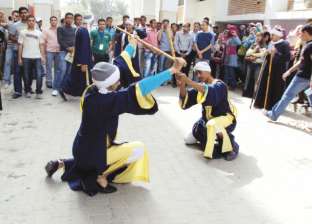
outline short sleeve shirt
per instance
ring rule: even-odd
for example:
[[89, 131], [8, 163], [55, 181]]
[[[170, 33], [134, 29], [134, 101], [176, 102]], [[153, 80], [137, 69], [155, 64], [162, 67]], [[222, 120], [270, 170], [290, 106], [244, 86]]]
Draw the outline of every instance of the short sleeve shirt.
[[297, 76], [301, 77], [302, 78], [309, 79], [309, 80], [311, 79], [312, 67], [312, 41], [308, 41], [310, 42], [307, 42], [303, 50], [303, 52], [301, 58], [301, 63], [299, 67], [299, 72], [298, 70]]
[[111, 40], [111, 34], [105, 31], [104, 32], [100, 32], [97, 30], [93, 30], [91, 33], [92, 47], [92, 51], [93, 53], [103, 55], [108, 53], [109, 44]]
[[41, 58], [40, 45], [44, 43], [44, 41], [42, 37], [42, 33], [38, 30], [31, 30], [25, 29], [27, 30], [22, 30], [20, 34], [17, 42], [23, 46], [22, 58], [35, 59]]

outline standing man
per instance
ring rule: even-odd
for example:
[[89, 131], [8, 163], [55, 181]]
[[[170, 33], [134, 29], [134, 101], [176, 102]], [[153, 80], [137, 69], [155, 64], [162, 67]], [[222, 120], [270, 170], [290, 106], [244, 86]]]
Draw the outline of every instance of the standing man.
[[81, 14], [77, 13], [74, 15], [74, 24], [75, 28], [78, 28], [82, 26], [83, 24], [83, 18]]
[[[22, 30], [27, 29], [27, 20], [29, 13], [28, 9], [25, 7], [20, 7], [18, 11], [19, 13], [20, 21], [17, 22], [13, 25], [10, 36], [13, 41], [17, 43], [18, 41], [19, 36]], [[26, 81], [24, 75], [24, 69], [22, 64], [18, 63], [18, 65], [14, 74], [14, 93], [12, 97], [14, 99], [18, 98], [22, 96], [22, 78], [24, 82], [24, 87], [26, 87]], [[18, 62], [18, 52], [16, 52], [17, 62]]]
[[113, 27], [112, 23], [113, 25], [113, 18], [111, 17], [107, 17], [106, 20], [106, 26], [105, 31], [109, 33], [111, 37], [111, 49], [109, 51], [109, 62], [112, 63], [113, 57], [114, 52], [113, 51], [115, 43], [115, 39], [116, 29]]
[[[58, 89], [61, 87], [60, 86], [62, 80], [62, 76], [60, 66], [61, 61], [60, 52], [60, 46], [57, 39], [57, 24], [58, 22], [57, 17], [53, 16], [50, 19], [50, 28], [47, 29], [43, 31], [43, 37], [45, 45], [45, 49], [47, 58], [47, 73], [46, 82], [47, 86], [52, 86], [53, 90], [52, 95], [57, 97], [58, 93]], [[54, 63], [54, 75], [52, 75], [52, 66]]]
[[111, 39], [112, 41], [115, 35], [116, 31], [112, 24], [113, 24], [113, 19], [112, 17], [108, 17], [107, 16], [106, 21], [105, 31], [109, 33], [111, 37]]
[[288, 105], [295, 96], [302, 91], [310, 87], [312, 90], [312, 82], [311, 78], [312, 70], [312, 25], [305, 25], [302, 29], [302, 33], [300, 37], [302, 41], [306, 42], [301, 58], [296, 64], [283, 74], [283, 80], [286, 81], [287, 77], [289, 77], [294, 71], [298, 70], [297, 73], [279, 101], [273, 106], [272, 110], [267, 112], [266, 115], [270, 120], [275, 121], [279, 118], [280, 115], [284, 112]]
[[[4, 89], [8, 88], [11, 83], [11, 74], [13, 73], [15, 78], [15, 73], [18, 72], [18, 67], [17, 69], [18, 64], [17, 59], [17, 51], [18, 49], [17, 44], [17, 40], [14, 34], [13, 35], [14, 29], [14, 24], [18, 21], [19, 17], [18, 12], [17, 10], [13, 10], [11, 14], [12, 21], [10, 21], [7, 28], [8, 32], [8, 38], [6, 51], [5, 55], [4, 74], [3, 81], [4, 79]], [[13, 67], [13, 72], [12, 70]]]
[[[158, 38], [160, 50], [164, 51], [167, 53], [174, 55], [175, 53], [173, 47], [172, 45], [171, 47], [172, 33], [170, 29], [169, 22], [170, 24], [169, 20], [166, 19], [162, 21], [162, 25], [161, 29], [158, 33]], [[165, 56], [161, 55], [159, 59], [159, 70], [160, 72], [166, 70], [166, 63], [167, 59]]]
[[75, 38], [75, 48], [72, 66], [72, 68], [69, 74], [63, 78], [63, 79], [59, 93], [63, 100], [67, 102], [66, 94], [73, 96], [82, 96], [83, 93], [87, 86], [89, 86], [92, 82], [90, 74], [90, 70], [93, 65], [92, 60], [92, 56], [90, 36], [88, 30], [83, 27], [78, 27]]
[[[144, 77], [147, 77], [151, 75], [154, 71], [155, 65], [157, 65], [157, 54], [151, 50], [147, 48], [146, 48], [144, 52], [145, 65], [144, 68]], [[152, 19], [150, 22], [150, 28], [147, 29], [147, 36], [145, 39], [146, 42], [158, 48], [158, 41], [157, 37], [158, 33], [157, 28], [157, 23], [155, 19]]]
[[34, 16], [28, 16], [27, 23], [28, 26], [26, 30], [22, 30], [19, 36], [18, 42], [19, 46], [18, 53], [18, 61], [21, 66], [22, 64], [24, 68], [25, 88], [25, 93], [26, 98], [30, 98], [32, 78], [31, 74], [34, 69], [36, 80], [36, 98], [41, 100], [42, 88], [42, 83], [41, 64], [45, 64], [44, 46], [44, 42], [42, 38], [42, 33], [38, 30], [35, 29], [36, 20]]
[[65, 76], [69, 75], [71, 68], [71, 62], [66, 61], [66, 59], [64, 59], [69, 57], [67, 56], [73, 56], [74, 52], [75, 33], [75, 29], [72, 25], [73, 21], [73, 14], [69, 12], [65, 14], [65, 25], [57, 28], [57, 36], [58, 42], [60, 46], [60, 62], [59, 66], [60, 66], [62, 80]]
[[209, 31], [209, 24], [205, 19], [202, 23], [202, 28], [203, 32], [199, 32], [196, 37], [195, 46], [197, 54], [197, 59], [200, 61], [208, 61], [208, 63], [211, 59], [211, 55], [212, 51], [211, 49], [214, 42], [213, 39], [214, 39], [214, 35], [210, 32]]
[[98, 27], [97, 29], [92, 31], [91, 34], [91, 41], [92, 51], [94, 59], [94, 64], [95, 64], [102, 61], [103, 62], [109, 62], [109, 51], [111, 48], [111, 36], [109, 33], [105, 32], [105, 20], [103, 19], [99, 19], [98, 22]]
[[180, 31], [176, 33], [174, 42], [175, 50], [176, 51], [178, 55], [177, 56], [184, 58], [187, 63], [187, 65], [186, 66], [182, 68], [182, 72], [186, 74], [188, 76], [190, 70], [191, 60], [192, 60], [191, 55], [193, 44], [193, 37], [191, 33], [190, 32], [190, 23], [187, 23], [183, 25], [183, 31]]
[[[143, 44], [139, 43], [138, 46], [139, 53], [138, 51], [139, 58], [140, 72], [140, 74], [143, 74], [144, 70], [144, 54], [145, 50]], [[146, 21], [147, 20], [146, 16], [142, 15], [140, 18], [140, 24], [138, 28], [140, 31], [141, 29], [141, 31], [146, 33], [147, 30]]]

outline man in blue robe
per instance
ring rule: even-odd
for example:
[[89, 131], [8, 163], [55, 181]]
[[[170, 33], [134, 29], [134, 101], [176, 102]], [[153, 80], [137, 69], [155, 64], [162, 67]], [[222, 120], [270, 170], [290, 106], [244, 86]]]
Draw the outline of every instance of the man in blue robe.
[[[96, 64], [92, 70], [92, 76], [94, 84], [87, 88], [81, 100], [82, 118], [81, 124], [73, 144], [73, 159], [53, 161], [50, 161], [46, 166], [46, 170], [49, 178], [60, 168], [64, 167], [65, 171], [62, 177], [62, 181], [67, 181], [73, 190], [81, 190], [91, 196], [99, 192], [104, 193], [111, 193], [116, 191], [116, 188], [108, 183], [129, 183], [135, 181], [149, 182], [148, 160], [148, 156], [146, 148], [143, 143], [136, 142], [121, 144], [117, 144], [115, 140], [118, 127], [118, 119], [121, 114], [128, 113], [139, 115], [155, 114], [158, 110], [157, 103], [151, 94], [151, 91], [159, 87], [165, 82], [171, 79], [172, 75], [179, 72], [185, 62], [183, 59], [177, 59], [172, 68], [156, 75], [140, 81], [122, 90], [116, 91], [120, 82], [120, 72], [117, 66], [103, 62]], [[132, 37], [124, 52], [131, 58], [135, 52], [137, 43]]]
[[[60, 96], [66, 101], [67, 99], [65, 95], [66, 94], [74, 96], [82, 96], [85, 89], [88, 85], [92, 83], [90, 72], [90, 70], [92, 67], [92, 53], [90, 43], [90, 38], [89, 33], [87, 29], [82, 27], [79, 27], [76, 33], [75, 45], [71, 71], [68, 75], [64, 77], [62, 83], [60, 92]], [[70, 60], [69, 54], [67, 59]]]
[[[180, 104], [182, 109], [187, 109], [197, 104], [202, 104], [202, 117], [194, 125], [192, 132], [187, 135], [185, 139], [185, 144], [195, 144], [199, 142], [202, 150], [204, 151], [204, 157], [211, 159], [219, 158], [223, 158], [228, 161], [234, 160], [237, 157], [239, 148], [238, 144], [235, 142], [233, 132], [236, 126], [236, 110], [233, 104], [231, 104], [228, 98], [228, 92], [226, 84], [220, 80], [214, 79], [211, 73], [211, 69], [208, 62], [201, 61], [197, 63], [194, 68], [201, 83], [198, 83], [191, 80], [184, 74], [177, 76], [180, 89]], [[186, 89], [186, 84], [193, 88], [189, 90]]]

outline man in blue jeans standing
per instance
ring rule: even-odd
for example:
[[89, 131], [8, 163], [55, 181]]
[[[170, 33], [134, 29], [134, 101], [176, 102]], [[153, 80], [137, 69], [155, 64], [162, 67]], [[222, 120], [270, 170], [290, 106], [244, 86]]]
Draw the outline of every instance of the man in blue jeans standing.
[[[53, 89], [52, 96], [57, 96], [61, 85], [62, 77], [60, 65], [61, 61], [60, 54], [60, 47], [58, 43], [57, 36], [57, 24], [58, 22], [57, 17], [53, 16], [51, 17], [50, 18], [50, 27], [47, 29], [43, 31], [43, 37], [45, 44], [45, 48], [47, 59], [47, 67], [46, 65], [47, 74], [46, 81], [47, 87], [52, 87]], [[54, 76], [52, 73], [52, 68], [54, 64]]]
[[27, 23], [28, 26], [27, 29], [21, 31], [18, 41], [19, 46], [18, 51], [18, 61], [19, 65], [23, 65], [24, 69], [25, 89], [25, 94], [26, 98], [30, 98], [31, 94], [32, 74], [33, 68], [34, 68], [36, 80], [36, 98], [39, 99], [41, 98], [42, 90], [42, 81], [41, 64], [45, 64], [44, 47], [44, 42], [42, 38], [42, 34], [41, 31], [35, 29], [36, 20], [34, 16], [28, 16]]
[[[18, 12], [19, 11], [15, 10], [11, 13], [12, 20], [8, 25], [8, 36], [7, 47], [5, 55], [4, 74], [3, 80], [4, 79], [5, 88], [8, 88], [11, 83], [11, 75], [12, 73], [16, 73], [18, 68], [17, 59], [17, 37], [11, 34], [14, 32], [14, 24], [19, 21], [18, 20]], [[13, 72], [12, 70], [13, 67]]]
[[299, 70], [295, 76], [290, 84], [284, 93], [280, 101], [274, 105], [271, 111], [266, 112], [265, 114], [271, 121], [276, 121], [279, 117], [285, 110], [293, 98], [295, 98], [297, 94], [304, 90], [308, 88], [312, 88], [311, 73], [312, 75], [312, 25], [306, 25], [302, 28], [301, 35], [301, 40], [307, 43], [304, 47], [302, 55], [300, 60], [286, 72], [283, 74], [283, 78], [285, 81], [287, 77], [291, 75], [294, 71]]
[[[60, 62], [59, 64], [63, 80], [65, 76], [70, 74], [71, 70], [71, 63], [65, 60], [69, 55], [73, 56], [74, 54], [74, 49], [75, 35], [76, 29], [72, 26], [73, 22], [73, 17], [75, 16], [71, 13], [69, 12], [65, 14], [65, 25], [57, 28], [57, 39], [60, 46]], [[60, 89], [56, 89], [60, 92], [62, 90]]]

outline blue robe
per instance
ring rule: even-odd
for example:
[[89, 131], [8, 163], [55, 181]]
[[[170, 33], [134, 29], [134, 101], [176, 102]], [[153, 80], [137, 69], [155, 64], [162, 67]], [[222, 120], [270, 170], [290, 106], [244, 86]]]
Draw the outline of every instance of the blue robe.
[[138, 115], [144, 115], [153, 114], [158, 111], [158, 106], [152, 95], [143, 96], [138, 83], [122, 90], [105, 94], [100, 94], [95, 86], [90, 86], [86, 91], [82, 99], [81, 105], [82, 109], [82, 121], [73, 145], [72, 151], [74, 159], [65, 161], [65, 172], [62, 177], [62, 181], [68, 181], [70, 186], [73, 190], [82, 190], [92, 196], [98, 192], [98, 186], [96, 180], [98, 175], [100, 175], [108, 168], [107, 163], [107, 150], [110, 146], [115, 145], [115, 139], [118, 127], [119, 115], [126, 113]]
[[[64, 77], [62, 83], [62, 88], [61, 86], [62, 91], [69, 95], [76, 96], [82, 96], [83, 92], [88, 85], [87, 80], [87, 76], [89, 83], [92, 83], [91, 75], [90, 70], [93, 66], [92, 59], [92, 53], [90, 43], [90, 38], [88, 30], [84, 28], [79, 28], [76, 33], [74, 58], [70, 75]], [[87, 65], [88, 67], [87, 72], [85, 73], [81, 71], [81, 65]]]
[[[117, 57], [114, 60], [114, 64], [120, 68], [120, 72], [121, 78], [120, 77], [121, 86], [123, 87], [127, 87], [133, 83], [139, 81], [141, 78], [140, 72], [139, 57], [138, 53], [134, 54], [136, 55], [131, 59], [131, 63], [133, 66], [134, 71], [129, 71], [129, 66], [130, 62], [127, 63], [124, 58], [125, 57], [121, 57], [122, 52], [128, 44], [129, 43], [128, 38], [128, 36], [125, 37], [125, 42], [123, 46], [122, 45], [122, 38], [124, 34], [119, 34], [116, 38], [116, 42], [114, 51], [114, 55]], [[141, 39], [144, 39], [146, 36], [146, 31], [144, 30], [136, 30], [136, 32]], [[138, 52], [138, 48], [137, 46], [136, 52], [137, 52]], [[131, 74], [131, 76], [128, 75]]]
[[[232, 124], [225, 128], [230, 140], [234, 150], [238, 149], [238, 144], [235, 142], [233, 132], [236, 126], [236, 121], [234, 107], [230, 103], [228, 99], [228, 92], [226, 84], [218, 80], [216, 83], [207, 85], [207, 91], [204, 95], [193, 89], [188, 90], [187, 94], [183, 99], [182, 97], [180, 102], [182, 109], [187, 109], [197, 104], [202, 104], [202, 115], [200, 119], [194, 124], [192, 132], [193, 136], [200, 142], [200, 144], [203, 151], [206, 147], [207, 141], [207, 124], [211, 119], [222, 116], [233, 116], [233, 120]], [[218, 139], [219, 143], [215, 145], [212, 158], [218, 158], [222, 157], [222, 139]]]

